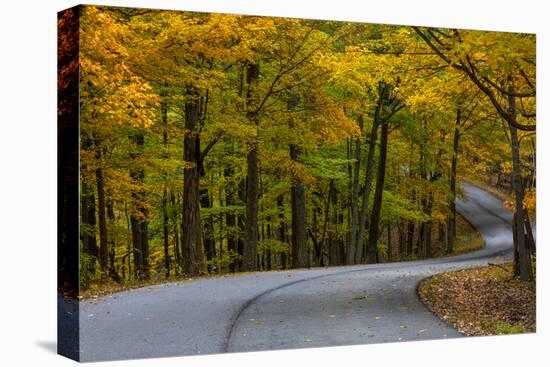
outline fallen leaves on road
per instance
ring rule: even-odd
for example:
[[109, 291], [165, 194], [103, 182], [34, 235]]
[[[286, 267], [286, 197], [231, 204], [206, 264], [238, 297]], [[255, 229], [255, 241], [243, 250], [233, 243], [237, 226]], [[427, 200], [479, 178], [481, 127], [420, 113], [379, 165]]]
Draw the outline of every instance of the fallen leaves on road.
[[483, 267], [439, 274], [422, 282], [419, 288], [419, 296], [426, 306], [440, 318], [450, 323], [461, 332], [470, 335], [491, 335], [530, 332], [535, 332], [535, 308], [536, 300], [534, 283], [522, 282], [512, 278], [511, 265], [509, 264], [502, 268], [493, 266]]

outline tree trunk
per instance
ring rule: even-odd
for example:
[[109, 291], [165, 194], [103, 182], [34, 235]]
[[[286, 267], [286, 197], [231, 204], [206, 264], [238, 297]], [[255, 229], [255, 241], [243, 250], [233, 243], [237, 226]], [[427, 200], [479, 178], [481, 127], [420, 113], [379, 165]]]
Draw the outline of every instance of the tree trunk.
[[199, 168], [201, 160], [200, 154], [199, 121], [202, 109], [199, 92], [195, 87], [188, 86], [187, 91], [187, 99], [185, 103], [185, 127], [187, 131], [184, 138], [184, 155], [183, 160], [192, 165], [184, 168], [183, 209], [182, 231], [183, 243], [182, 251], [183, 253], [183, 269], [186, 274], [191, 276], [200, 274], [206, 272], [206, 267], [203, 247], [201, 241], [201, 231], [199, 197]]
[[101, 167], [101, 153], [99, 145], [96, 140], [95, 157], [99, 165], [99, 166], [95, 171], [97, 190], [98, 202], [98, 214], [99, 236], [99, 262], [101, 271], [106, 275], [108, 271], [109, 250], [108, 245], [106, 215], [106, 205], [103, 170]]
[[[434, 256], [432, 238], [432, 232], [433, 222], [434, 221], [430, 220], [425, 223], [424, 227], [425, 233], [423, 237], [424, 241], [424, 246], [426, 257], [430, 258]], [[433, 195], [430, 190], [427, 203], [426, 214], [431, 217], [432, 213], [433, 201]]]
[[413, 221], [409, 221], [407, 225], [407, 242], [406, 244], [407, 248], [407, 252], [409, 255], [413, 255], [414, 233], [415, 235], [415, 224]]
[[[226, 216], [227, 246], [229, 253], [233, 255], [238, 255], [238, 246], [237, 248], [238, 237], [236, 234], [238, 230], [236, 217], [235, 212], [233, 208], [236, 204], [236, 197], [233, 187], [228, 187], [226, 184], [225, 189], [226, 206], [232, 208], [227, 210]], [[237, 261], [231, 261], [229, 264], [229, 271], [234, 272], [238, 271]], [[231, 177], [235, 174], [232, 168], [226, 168], [224, 171], [224, 177]]]
[[[285, 227], [285, 219], [283, 201], [283, 195], [277, 197], [277, 205], [279, 216], [279, 242], [286, 242], [285, 233], [286, 232]], [[282, 251], [280, 255], [280, 259], [281, 269], [287, 269], [287, 256], [286, 251]]]
[[[209, 214], [203, 222], [203, 235], [204, 249], [206, 256], [207, 261], [211, 261], [216, 258], [216, 253], [214, 235], [214, 225], [213, 214]], [[200, 197], [201, 207], [207, 209], [212, 207], [210, 197], [207, 189], [200, 189]], [[208, 267], [209, 272], [213, 272], [214, 270], [212, 265]]]
[[[356, 263], [356, 257], [358, 237], [357, 238], [359, 215], [359, 179], [361, 160], [361, 138], [357, 137], [355, 140], [355, 157], [353, 177], [353, 194], [351, 206], [352, 206], [352, 211], [350, 237], [350, 241], [347, 254], [347, 263], [348, 265]], [[361, 131], [363, 131], [363, 117], [360, 115], [358, 119], [358, 124]]]
[[259, 184], [258, 186], [259, 177], [258, 156], [257, 145], [255, 145], [247, 156], [246, 198], [246, 212], [245, 235], [245, 239], [242, 263], [242, 271], [255, 271], [257, 267], [258, 227], [258, 208]]
[[387, 252], [388, 262], [391, 262], [393, 254], [391, 230], [391, 224], [392, 223], [388, 222], [387, 227]]
[[[247, 155], [246, 199], [246, 212], [245, 235], [245, 240], [243, 252], [242, 267], [242, 271], [255, 271], [257, 267], [258, 229], [258, 220], [259, 178], [258, 142], [253, 142], [249, 148], [250, 149]], [[257, 127], [259, 126], [258, 112], [256, 109], [255, 89], [260, 73], [259, 64], [247, 64], [247, 88], [247, 119]]]
[[99, 250], [97, 245], [96, 232], [96, 213], [95, 196], [93, 190], [83, 178], [81, 186], [81, 209], [82, 223], [85, 227], [81, 234], [83, 245], [83, 252], [86, 254], [97, 258], [99, 255]]
[[[174, 236], [174, 245], [175, 269], [176, 276], [179, 273], [178, 266], [180, 266], [182, 261], [181, 257], [180, 248], [179, 231], [179, 227], [178, 223], [180, 223], [179, 216], [177, 212], [175, 212], [172, 218], [172, 224]], [[177, 204], [176, 202], [174, 193], [170, 193], [170, 201], [173, 208], [179, 207], [179, 199]]]
[[[516, 233], [515, 240], [517, 241], [519, 273], [520, 279], [524, 281], [531, 279], [532, 272], [531, 268], [530, 253], [526, 250], [525, 221], [525, 211], [523, 207], [524, 194], [522, 185], [521, 176], [520, 147], [516, 127], [509, 123], [512, 157], [512, 187], [515, 198], [515, 219], [516, 223], [515, 228]], [[516, 115], [516, 103], [515, 99], [512, 95], [515, 89], [512, 84], [510, 88], [511, 95], [508, 96], [509, 108], [509, 113], [515, 121]]]
[[[299, 179], [292, 182], [291, 193], [292, 227], [292, 260], [293, 268], [298, 268], [307, 267], [308, 258], [307, 249], [306, 213], [306, 208], [305, 189], [303, 184]], [[299, 147], [291, 143], [290, 148], [290, 158], [294, 161], [298, 161], [301, 151]]]
[[[136, 280], [145, 279], [149, 278], [148, 255], [148, 230], [147, 211], [144, 207], [144, 191], [141, 187], [132, 193], [132, 200], [133, 202], [131, 214], [132, 242], [134, 258], [134, 271]], [[130, 175], [133, 182], [137, 185], [143, 185], [145, 178], [144, 168], [138, 163], [135, 163], [130, 171]], [[142, 153], [144, 142], [144, 137], [142, 132], [136, 132], [132, 137], [136, 152], [131, 153], [132, 159], [137, 159]]]
[[457, 166], [459, 147], [459, 141], [460, 133], [459, 129], [461, 118], [461, 112], [459, 108], [457, 111], [456, 120], [453, 137], [453, 145], [451, 169], [450, 180], [450, 185], [451, 197], [449, 203], [451, 213], [449, 218], [447, 220], [447, 246], [446, 251], [448, 255], [454, 251], [454, 241], [456, 237], [456, 184]]
[[[163, 233], [164, 254], [164, 258], [165, 274], [166, 278], [170, 277], [170, 266], [169, 243], [169, 231], [168, 202], [167, 181], [168, 179], [166, 174], [163, 174], [164, 186], [163, 190], [162, 203]], [[161, 103], [161, 118], [163, 129], [163, 145], [165, 152], [163, 152], [163, 157], [168, 160], [167, 149], [168, 141], [167, 126], [168, 122], [167, 117], [167, 105], [166, 96], [164, 92], [161, 93], [162, 98]]]
[[[330, 216], [330, 206], [332, 194], [334, 187], [334, 179], [331, 179], [329, 183], [329, 187], [327, 196], [324, 214], [325, 214], [323, 225], [322, 235], [321, 240], [321, 257], [324, 265], [323, 255], [324, 257], [325, 249], [330, 249], [330, 246], [327, 242], [327, 230], [329, 222]], [[329, 262], [330, 265], [330, 259]]]
[[382, 101], [380, 101], [375, 111], [375, 115], [369, 139], [369, 144], [367, 158], [365, 168], [365, 180], [362, 192], [362, 204], [359, 219], [359, 227], [356, 242], [356, 254], [355, 263], [361, 263], [363, 259], [364, 238], [366, 227], [368, 209], [370, 197], [372, 176], [374, 169], [374, 155], [376, 146], [378, 131], [380, 110]]
[[387, 153], [388, 131], [388, 122], [383, 122], [381, 129], [381, 134], [379, 160], [377, 170], [376, 184], [372, 211], [370, 223], [368, 243], [367, 250], [368, 248], [368, 258], [369, 262], [376, 262], [377, 258], [377, 244], [379, 233], [379, 228], [380, 216], [382, 204], [385, 175]]

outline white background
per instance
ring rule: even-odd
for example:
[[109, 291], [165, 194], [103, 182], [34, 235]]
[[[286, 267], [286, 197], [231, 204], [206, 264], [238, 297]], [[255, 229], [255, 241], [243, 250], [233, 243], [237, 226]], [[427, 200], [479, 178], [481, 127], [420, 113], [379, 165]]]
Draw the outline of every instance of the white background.
[[[3, 2], [0, 14], [0, 310], [0, 364], [4, 366], [65, 366], [75, 363], [54, 354], [56, 336], [56, 11], [78, 4], [74, 1], [51, 0], [41, 1], [8, 0]], [[550, 137], [545, 119], [549, 116], [549, 58], [550, 22], [544, 0], [489, 1], [485, 0], [424, 1], [420, 0], [353, 1], [349, 0], [324, 1], [288, 0], [159, 0], [111, 1], [94, 1], [103, 4], [270, 15], [401, 24], [440, 26], [530, 32], [537, 32], [538, 62], [538, 226], [538, 331], [536, 335], [467, 338], [456, 340], [388, 344], [272, 352], [231, 354], [103, 363], [97, 366], [240, 366], [273, 366], [314, 365], [318, 366], [383, 364], [387, 365], [458, 366], [473, 365], [498, 366], [536, 366], [545, 363], [549, 344], [548, 230], [549, 214], [543, 203], [549, 203], [548, 170], [549, 149], [543, 143]]]

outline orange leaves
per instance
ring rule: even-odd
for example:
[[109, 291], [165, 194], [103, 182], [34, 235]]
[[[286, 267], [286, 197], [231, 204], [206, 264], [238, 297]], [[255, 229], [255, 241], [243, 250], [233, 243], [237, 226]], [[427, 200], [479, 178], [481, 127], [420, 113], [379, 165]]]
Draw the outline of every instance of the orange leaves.
[[289, 158], [289, 154], [287, 150], [283, 151], [279, 151], [272, 154], [271, 161], [271, 173], [277, 176], [286, 178], [295, 183], [312, 184], [316, 181], [312, 175], [308, 173], [306, 167], [303, 163], [295, 161]]
[[[512, 267], [509, 263], [502, 267], [498, 266], [492, 266], [454, 272], [439, 274], [422, 282], [419, 288], [419, 293], [422, 300], [437, 316], [451, 323], [462, 332], [468, 335], [491, 335], [507, 333], [507, 330], [513, 332], [535, 331], [535, 315], [533, 311], [535, 304], [535, 293], [530, 284], [523, 282], [518, 282], [512, 279]], [[503, 324], [508, 324], [508, 328], [503, 328]]]
[[85, 6], [81, 21], [80, 77], [81, 103], [81, 117], [83, 122], [95, 125], [114, 126], [127, 125], [137, 127], [148, 127], [154, 122], [155, 116], [154, 108], [158, 105], [158, 97], [152, 93], [150, 85], [134, 73], [128, 65], [128, 58], [129, 54], [125, 45], [128, 37], [127, 30], [107, 12], [91, 6]]

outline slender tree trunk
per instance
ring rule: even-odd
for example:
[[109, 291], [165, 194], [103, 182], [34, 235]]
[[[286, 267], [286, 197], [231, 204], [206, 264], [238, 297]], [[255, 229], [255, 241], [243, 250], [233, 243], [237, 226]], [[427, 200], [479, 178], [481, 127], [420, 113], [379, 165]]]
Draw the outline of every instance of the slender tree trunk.
[[362, 192], [362, 204], [359, 219], [359, 225], [356, 243], [356, 254], [355, 263], [361, 263], [363, 259], [364, 238], [366, 229], [367, 216], [370, 197], [372, 177], [374, 169], [374, 155], [376, 147], [379, 123], [379, 118], [382, 101], [381, 99], [376, 107], [374, 120], [370, 135], [368, 137], [369, 141], [368, 150], [365, 168], [365, 180]]
[[449, 203], [451, 214], [447, 221], [447, 246], [446, 251], [448, 255], [454, 251], [454, 241], [456, 237], [456, 185], [457, 165], [459, 149], [459, 141], [460, 133], [459, 128], [461, 120], [461, 109], [457, 110], [456, 120], [453, 137], [453, 145], [450, 180], [450, 185], [451, 197]]
[[[292, 226], [292, 260], [293, 268], [301, 268], [307, 266], [307, 242], [306, 219], [306, 208], [305, 189], [303, 183], [298, 180], [292, 183], [291, 192]], [[293, 161], [298, 161], [301, 151], [299, 147], [291, 143], [290, 148], [290, 156]]]
[[[523, 190], [521, 180], [521, 171], [517, 130], [514, 126], [509, 125], [510, 131], [512, 150], [512, 186], [515, 198], [515, 224], [514, 228], [518, 259], [517, 260], [519, 274], [518, 274], [523, 281], [527, 281], [531, 278], [530, 263], [530, 255], [526, 248], [526, 238], [524, 228]], [[509, 98], [513, 101], [510, 102], [511, 108], [515, 109], [513, 100], [513, 96]]]
[[[172, 224], [174, 236], [174, 246], [175, 268], [174, 266], [176, 275], [178, 275], [179, 271], [178, 268], [181, 264], [180, 242], [179, 237], [179, 227], [178, 223], [182, 223], [179, 220], [179, 216], [177, 212], [174, 212], [174, 215], [172, 217]], [[179, 207], [179, 199], [177, 204], [176, 202], [174, 192], [170, 192], [170, 200], [172, 208]]]
[[[277, 197], [277, 205], [279, 216], [279, 242], [286, 242], [285, 233], [286, 232], [285, 227], [285, 221], [284, 208], [283, 195]], [[287, 256], [286, 251], [282, 251], [280, 254], [281, 269], [287, 269]]]
[[[239, 257], [237, 263], [236, 262], [237, 267], [237, 271], [243, 271], [242, 266], [245, 243], [246, 227], [246, 214], [244, 215], [238, 215], [237, 220], [240, 234], [237, 240], [237, 249]], [[239, 184], [238, 194], [240, 202], [245, 203], [246, 206], [246, 180], [241, 180]]]
[[[109, 252], [108, 245], [106, 215], [106, 204], [104, 184], [103, 168], [98, 167], [95, 171], [97, 189], [98, 207], [99, 243], [99, 262], [101, 271], [106, 275], [108, 271], [108, 259]], [[96, 145], [95, 158], [101, 165], [101, 152], [96, 140]]]
[[[353, 192], [353, 165], [351, 162], [353, 158], [352, 138], [346, 141], [347, 145], [347, 155], [346, 157], [348, 161], [348, 184], [346, 210], [347, 218], [347, 228], [352, 228], [352, 214]], [[351, 233], [348, 231], [344, 239], [344, 256], [342, 260], [342, 264], [348, 264], [347, 260], [348, 260], [351, 249], [351, 245], [353, 241], [351, 237]]]
[[[352, 210], [350, 234], [350, 241], [347, 253], [347, 264], [352, 264], [356, 263], [356, 253], [358, 238], [357, 239], [359, 215], [359, 179], [361, 160], [361, 138], [357, 137], [355, 140], [355, 158], [353, 176], [353, 194], [351, 206], [352, 206]], [[358, 124], [361, 130], [363, 130], [363, 117], [360, 115], [358, 119]]]
[[408, 255], [407, 250], [405, 234], [403, 229], [404, 225], [401, 221], [398, 224], [398, 237], [400, 253], [398, 259], [400, 260]]
[[[116, 241], [114, 233], [108, 237], [109, 257], [109, 275], [114, 281], [118, 282], [122, 281], [118, 273], [118, 269], [115, 264], [116, 260], [116, 254], [115, 249]], [[112, 200], [107, 200], [106, 207], [108, 221], [111, 228], [114, 228], [115, 222], [114, 205]]]
[[[531, 265], [530, 254], [526, 247], [525, 224], [525, 211], [523, 205], [524, 195], [521, 178], [520, 149], [517, 130], [513, 125], [509, 124], [512, 155], [512, 187], [515, 198], [515, 230], [516, 234], [515, 239], [517, 244], [518, 256], [517, 260], [519, 273], [521, 280], [526, 281], [530, 279], [532, 274]], [[516, 104], [515, 97], [509, 94], [508, 98], [510, 115], [515, 119], [516, 115]], [[513, 94], [515, 90], [512, 84], [509, 90]]]
[[341, 246], [342, 241], [340, 239], [338, 226], [341, 220], [341, 216], [337, 207], [338, 203], [338, 192], [335, 186], [333, 186], [332, 194], [329, 199], [332, 201], [332, 208], [333, 220], [332, 218], [333, 227], [330, 233], [329, 240], [329, 265], [334, 266], [342, 265], [341, 256], [342, 251]]
[[[258, 227], [259, 174], [258, 142], [252, 142], [247, 155], [246, 199], [246, 213], [245, 236], [245, 241], [243, 253], [242, 266], [242, 271], [255, 271], [257, 268]], [[259, 125], [258, 112], [254, 109], [256, 106], [255, 93], [255, 89], [260, 73], [259, 64], [247, 64], [247, 106], [248, 110], [247, 117], [257, 128]]]
[[206, 272], [206, 266], [203, 247], [201, 241], [201, 229], [199, 197], [199, 167], [201, 163], [200, 151], [199, 128], [199, 121], [202, 109], [200, 99], [199, 91], [194, 87], [188, 85], [187, 92], [187, 99], [185, 103], [185, 125], [187, 132], [184, 138], [184, 160], [191, 165], [185, 168], [184, 173], [183, 206], [184, 204], [182, 225], [183, 249], [183, 268], [185, 273], [190, 276], [200, 274]]
[[[433, 220], [430, 220], [424, 224], [425, 233], [423, 237], [424, 241], [424, 246], [426, 257], [431, 258], [435, 254], [433, 253], [432, 234]], [[431, 217], [432, 213], [433, 203], [433, 194], [431, 190], [430, 190], [427, 201], [426, 214]]]
[[[234, 255], [238, 255], [238, 248], [237, 244], [238, 240], [238, 236], [235, 235], [238, 230], [237, 223], [235, 212], [233, 208], [236, 204], [236, 200], [235, 193], [232, 187], [225, 186], [225, 191], [226, 205], [232, 208], [226, 211], [226, 215], [227, 246], [229, 252]], [[238, 270], [237, 261], [230, 261], [229, 266], [229, 272], [235, 272]], [[232, 168], [226, 168], [224, 172], [224, 177], [231, 177], [235, 174]]]
[[[272, 253], [271, 246], [267, 246], [269, 247], [266, 250], [267, 266], [267, 270], [270, 271], [272, 270]], [[268, 216], [267, 219], [267, 238], [271, 240], [273, 239], [272, 225], [270, 216]]]
[[391, 232], [391, 224], [392, 223], [388, 222], [387, 227], [387, 252], [388, 262], [391, 262], [393, 254], [393, 247]]
[[[146, 279], [149, 277], [148, 256], [148, 230], [147, 211], [144, 207], [144, 191], [141, 187], [132, 192], [131, 228], [132, 230], [132, 240], [134, 260], [134, 271], [136, 280]], [[131, 158], [137, 159], [141, 156], [144, 144], [144, 136], [142, 132], [137, 132], [131, 137], [134, 144], [133, 149], [136, 151], [131, 153]], [[133, 182], [137, 185], [143, 185], [145, 178], [144, 168], [137, 162], [129, 172]]]
[[[168, 207], [167, 176], [168, 175], [164, 174], [164, 184], [162, 200], [163, 233], [164, 253], [164, 258], [165, 274], [166, 278], [170, 277], [170, 266], [169, 243], [169, 226]], [[167, 124], [167, 103], [165, 93], [161, 93], [163, 98], [161, 102], [161, 117], [163, 128], [163, 146], [165, 150], [163, 154], [164, 158], [168, 159], [166, 152], [167, 147], [168, 143]]]
[[242, 263], [242, 271], [255, 271], [257, 267], [258, 227], [258, 201], [259, 191], [258, 182], [259, 178], [258, 155], [257, 146], [254, 146], [247, 156], [246, 198], [246, 212], [245, 235], [245, 239]]
[[82, 223], [85, 227], [81, 234], [83, 243], [83, 252], [91, 256], [98, 258], [99, 254], [99, 250], [97, 245], [96, 232], [96, 213], [95, 196], [93, 190], [89, 185], [87, 181], [83, 179], [81, 185], [81, 209]]
[[385, 175], [387, 152], [388, 132], [388, 122], [383, 122], [381, 128], [380, 149], [378, 166], [377, 171], [376, 184], [373, 204], [373, 208], [371, 216], [369, 232], [368, 244], [367, 248], [368, 252], [368, 258], [369, 262], [376, 262], [377, 258], [377, 243], [379, 235], [379, 226], [383, 195], [383, 191]]
[[[324, 254], [326, 250], [330, 248], [330, 244], [327, 243], [327, 230], [329, 222], [330, 216], [330, 205], [331, 201], [332, 193], [334, 189], [334, 179], [331, 179], [329, 183], [329, 187], [326, 201], [325, 210], [324, 214], [325, 214], [323, 225], [322, 235], [321, 240], [321, 259], [323, 259]], [[330, 265], [330, 259], [328, 261]], [[330, 257], [330, 253], [329, 256]]]
[[[209, 214], [203, 222], [203, 236], [204, 248], [206, 256], [207, 261], [211, 261], [216, 258], [216, 253], [214, 235], [214, 225], [213, 214]], [[207, 189], [200, 189], [201, 207], [206, 209], [212, 208], [211, 200]], [[208, 270], [211, 272], [214, 271], [213, 267], [210, 265]]]

